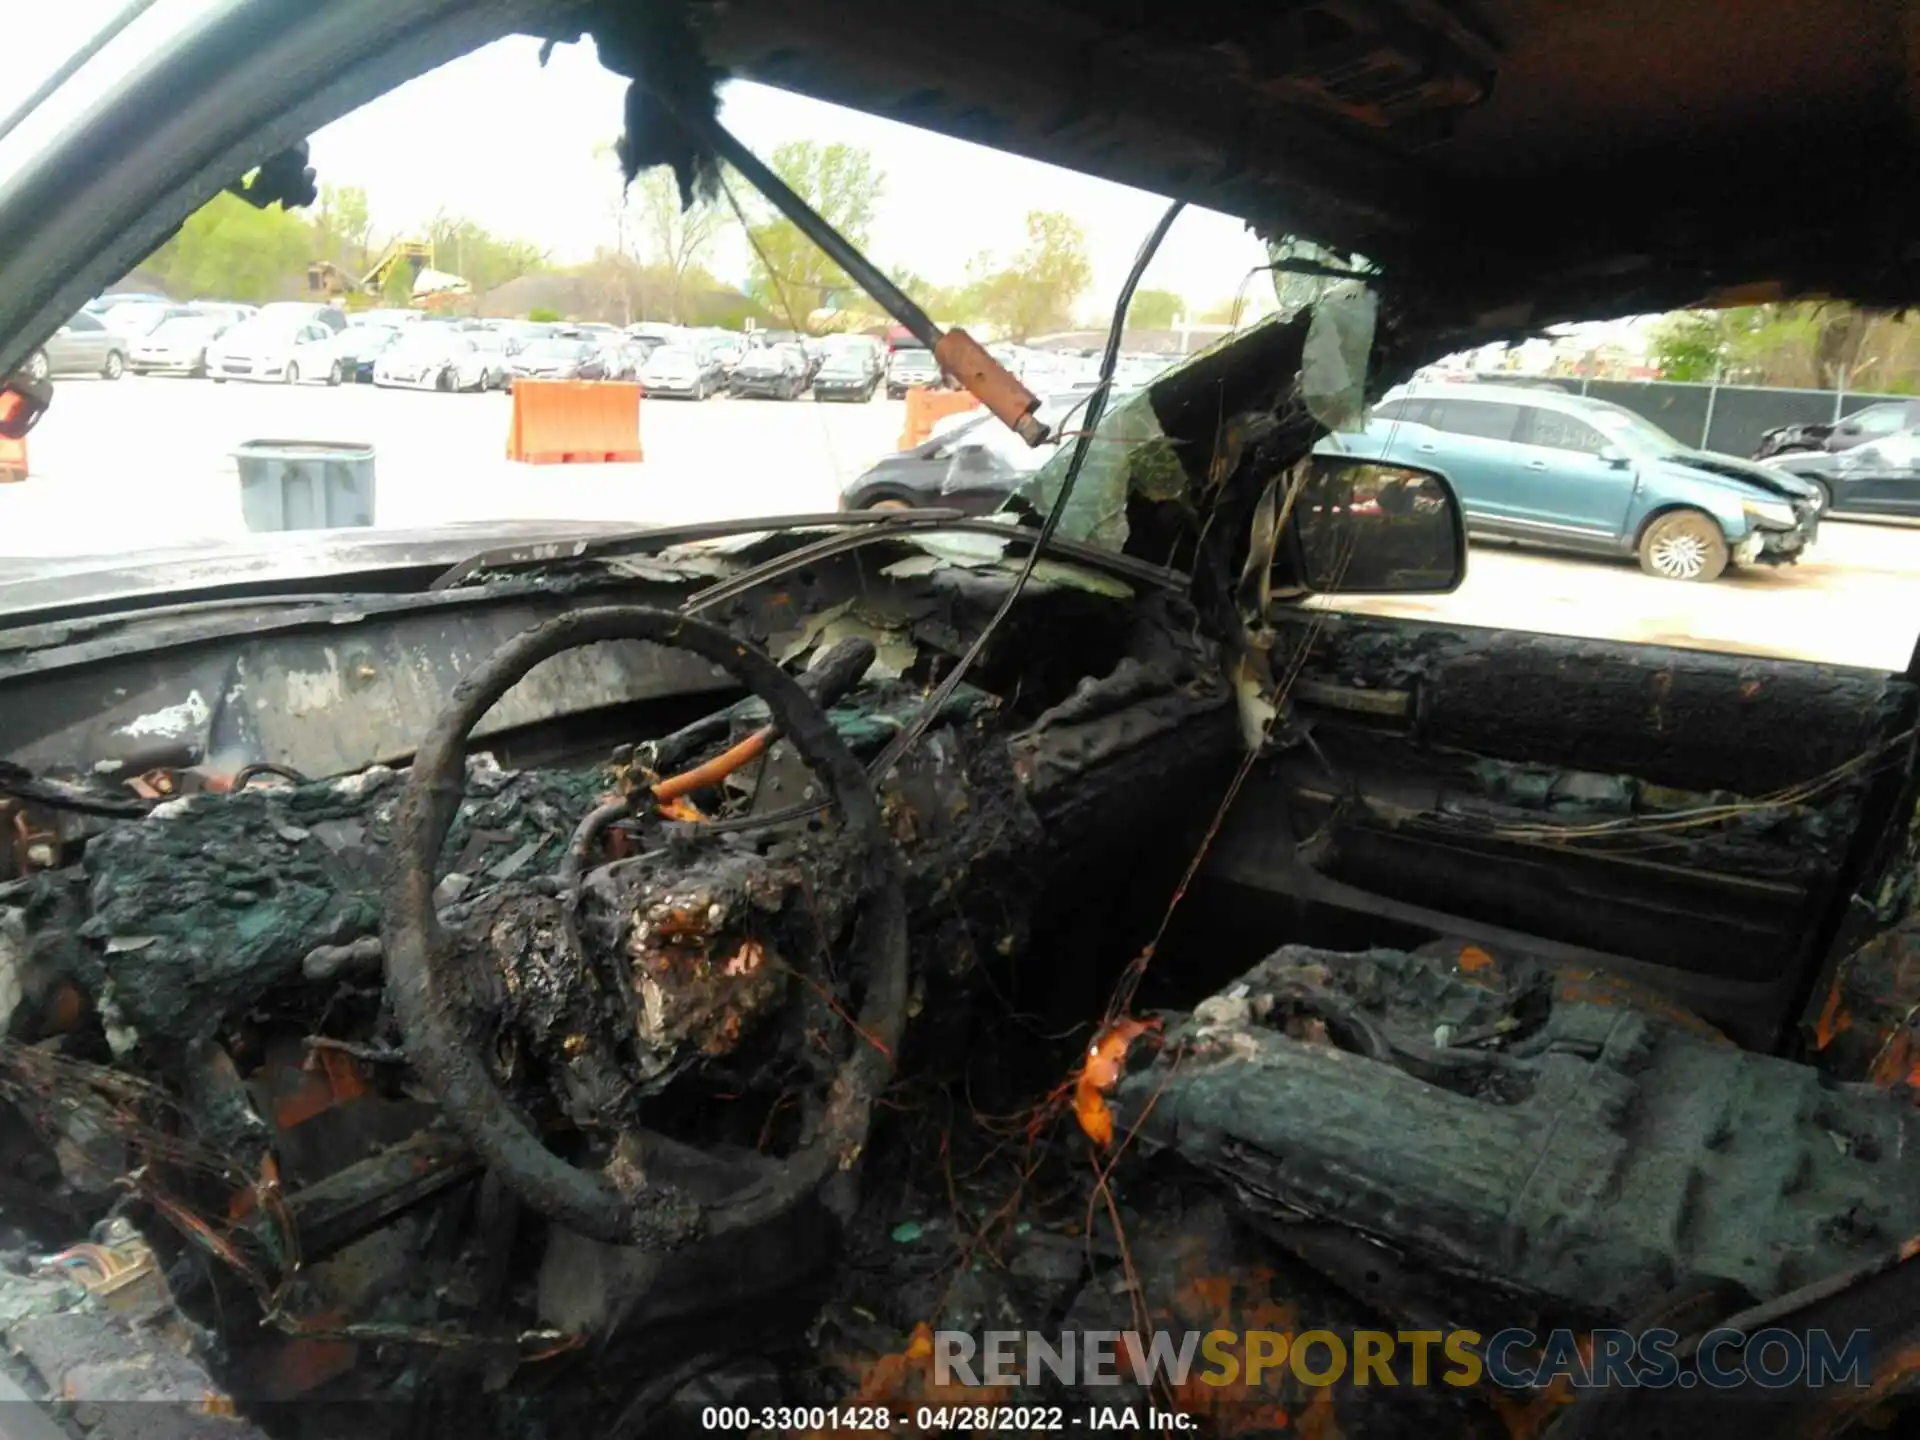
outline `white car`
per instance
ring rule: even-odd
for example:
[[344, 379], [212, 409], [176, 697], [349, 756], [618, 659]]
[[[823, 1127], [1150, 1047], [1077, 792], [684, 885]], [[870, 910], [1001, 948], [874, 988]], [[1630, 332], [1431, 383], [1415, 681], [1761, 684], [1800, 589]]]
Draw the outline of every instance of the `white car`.
[[401, 332], [401, 338], [375, 361], [372, 382], [382, 387], [450, 391], [480, 391], [504, 385], [508, 364], [503, 348], [483, 348], [471, 333], [452, 331], [440, 325], [409, 326]]
[[511, 357], [516, 351], [510, 337], [495, 329], [470, 329], [462, 332], [462, 337], [482, 358], [486, 372], [482, 388], [503, 390], [507, 388], [511, 374]]
[[339, 384], [350, 374], [349, 362], [341, 350], [337, 331], [318, 320], [291, 325], [264, 313], [225, 332], [207, 348], [206, 371], [217, 384], [232, 379]]
[[694, 400], [702, 400], [724, 388], [724, 378], [716, 355], [710, 350], [703, 355], [693, 344], [669, 344], [655, 348], [639, 367], [638, 376], [649, 396], [678, 396]]
[[137, 375], [159, 372], [177, 372], [195, 376], [207, 374], [207, 349], [231, 326], [209, 315], [189, 314], [166, 318], [151, 331], [130, 341], [127, 363], [128, 370]]
[[347, 328], [346, 313], [336, 305], [295, 301], [271, 302], [260, 308], [254, 318], [261, 320], [290, 326], [317, 323], [334, 332], [340, 332]]
[[188, 306], [160, 302], [136, 301], [113, 306], [100, 313], [100, 318], [107, 328], [133, 341], [150, 334], [166, 320], [196, 313]]

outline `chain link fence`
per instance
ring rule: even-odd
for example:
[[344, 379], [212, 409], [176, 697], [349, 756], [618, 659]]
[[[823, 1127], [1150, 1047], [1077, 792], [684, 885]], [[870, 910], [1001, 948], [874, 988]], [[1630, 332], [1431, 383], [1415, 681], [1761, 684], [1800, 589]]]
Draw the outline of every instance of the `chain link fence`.
[[1740, 456], [1752, 456], [1766, 431], [1785, 425], [1832, 422], [1875, 403], [1912, 399], [1901, 395], [1657, 381], [1612, 381], [1558, 378], [1550, 382], [1561, 389], [1617, 404], [1649, 419], [1689, 446]]

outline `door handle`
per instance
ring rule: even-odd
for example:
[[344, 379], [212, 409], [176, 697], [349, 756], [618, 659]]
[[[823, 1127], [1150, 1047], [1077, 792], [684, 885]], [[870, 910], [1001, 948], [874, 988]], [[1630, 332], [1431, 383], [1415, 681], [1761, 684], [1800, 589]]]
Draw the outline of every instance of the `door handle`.
[[1540, 471], [1544, 471], [1548, 469], [1548, 462], [1536, 459], [1528, 461], [1526, 466], [1529, 470]]
[[1437, 453], [1438, 445], [1424, 443], [1417, 446], [1416, 448], [1419, 453]]

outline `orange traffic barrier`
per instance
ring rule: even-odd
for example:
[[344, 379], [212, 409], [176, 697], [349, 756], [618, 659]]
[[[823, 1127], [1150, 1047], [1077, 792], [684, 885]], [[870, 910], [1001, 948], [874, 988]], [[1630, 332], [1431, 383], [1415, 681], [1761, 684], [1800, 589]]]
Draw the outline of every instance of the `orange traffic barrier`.
[[979, 406], [981, 402], [966, 390], [917, 387], [908, 391], [906, 397], [907, 407], [905, 424], [898, 447], [902, 451], [912, 449], [929, 438], [933, 424], [940, 418]]
[[639, 433], [639, 413], [643, 387], [635, 382], [563, 381], [516, 379], [512, 386], [513, 410], [507, 446], [507, 458], [536, 464], [638, 462], [643, 459]]
[[0, 435], [0, 483], [18, 482], [26, 480], [28, 475], [28, 459], [25, 439], [11, 439]]

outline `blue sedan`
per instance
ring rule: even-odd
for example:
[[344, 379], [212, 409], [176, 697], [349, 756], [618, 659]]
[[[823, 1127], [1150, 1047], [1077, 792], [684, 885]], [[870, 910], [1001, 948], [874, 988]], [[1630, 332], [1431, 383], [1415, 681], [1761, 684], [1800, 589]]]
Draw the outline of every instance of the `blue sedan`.
[[1552, 389], [1490, 384], [1442, 384], [1408, 388], [1376, 406], [1365, 432], [1330, 434], [1319, 449], [1441, 470], [1454, 483], [1470, 533], [1592, 555], [1636, 556], [1646, 573], [1674, 580], [1711, 581], [1734, 565], [1795, 563], [1815, 538], [1821, 510], [1818, 487], [1785, 472], [1729, 456], [1691, 449], [1627, 409]]

